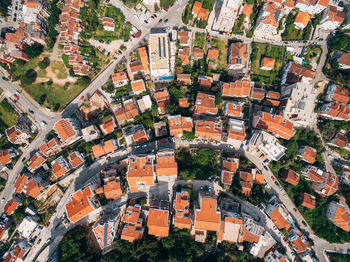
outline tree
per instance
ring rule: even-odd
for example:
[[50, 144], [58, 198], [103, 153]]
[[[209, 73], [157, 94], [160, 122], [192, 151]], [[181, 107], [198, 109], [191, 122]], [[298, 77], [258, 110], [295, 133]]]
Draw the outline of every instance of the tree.
[[43, 69], [47, 68], [50, 64], [50, 59], [46, 57], [43, 59], [43, 60], [38, 63], [38, 66], [42, 69]]
[[36, 42], [34, 44], [30, 45], [26, 45], [24, 49], [24, 51], [29, 58], [34, 58], [40, 55], [43, 51], [44, 47], [40, 44]]
[[31, 85], [34, 81], [35, 83], [35, 81], [37, 77], [37, 73], [34, 69], [30, 69], [28, 70], [27, 70], [25, 74], [21, 76], [20, 80], [22, 85], [24, 86], [27, 85]]

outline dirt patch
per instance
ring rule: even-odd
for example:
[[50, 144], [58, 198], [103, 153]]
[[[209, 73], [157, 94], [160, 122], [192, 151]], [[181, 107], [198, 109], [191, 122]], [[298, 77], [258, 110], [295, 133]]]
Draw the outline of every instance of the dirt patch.
[[59, 61], [51, 61], [50, 65], [44, 70], [46, 73], [45, 77], [41, 77], [39, 76], [44, 76], [44, 74], [38, 74], [39, 77], [37, 79], [35, 83], [46, 82], [50, 80], [52, 80], [54, 84], [63, 85], [68, 81], [72, 83], [76, 81], [76, 78], [69, 76], [69, 74], [68, 69], [66, 69], [63, 63]]

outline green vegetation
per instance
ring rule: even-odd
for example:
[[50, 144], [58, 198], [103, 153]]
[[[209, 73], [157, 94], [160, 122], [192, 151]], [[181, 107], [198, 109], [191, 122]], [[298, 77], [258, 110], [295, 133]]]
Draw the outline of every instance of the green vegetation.
[[[192, 106], [194, 99], [195, 101], [195, 96], [198, 90], [199, 89], [193, 86], [193, 87], [182, 86], [179, 82], [175, 81], [173, 81], [170, 85], [169, 89], [170, 99], [170, 103], [166, 106], [166, 110], [169, 114], [173, 115], [180, 114], [184, 116], [192, 116], [192, 115], [191, 104]], [[188, 97], [189, 99], [189, 103], [190, 107], [188, 108], [180, 108], [178, 104], [178, 98]]]
[[310, 38], [312, 30], [312, 26], [311, 22], [308, 23], [306, 27], [302, 30], [297, 29], [295, 26], [294, 22], [295, 18], [295, 14], [294, 12], [290, 12], [286, 18], [286, 22], [285, 29], [281, 36], [283, 41], [298, 40], [307, 40]]
[[193, 132], [184, 132], [182, 138], [182, 139], [189, 140], [194, 140], [195, 138], [195, 136]]
[[193, 20], [192, 10], [192, 8], [194, 1], [195, 0], [189, 0], [182, 14], [182, 19], [183, 23], [187, 25], [188, 24], [190, 23], [188, 22]]
[[2, 0], [0, 3], [0, 14], [1, 12], [2, 16], [6, 16], [7, 14], [7, 7], [11, 5], [11, 0]]
[[[128, 84], [127, 85], [120, 87], [116, 88], [115, 91], [115, 97], [118, 98], [129, 95], [129, 91], [130, 92], [132, 91], [131, 86], [132, 85]], [[109, 85], [109, 88], [111, 88], [111, 85]]]
[[329, 48], [333, 50], [339, 50], [350, 51], [350, 37], [349, 35], [340, 33], [335, 37], [331, 39], [329, 44]]
[[133, 8], [137, 6], [137, 4], [138, 4], [143, 1], [139, 0], [122, 0], [123, 4], [125, 4], [127, 7], [132, 9]]
[[111, 252], [106, 256], [103, 257], [95, 254], [87, 253], [92, 249], [88, 247], [87, 238], [87, 233], [80, 225], [67, 233], [61, 242], [58, 247], [58, 253], [59, 261], [64, 262], [79, 262], [77, 261], [94, 262], [121, 261], [121, 262], [132, 261], [215, 261], [231, 261], [238, 262], [264, 261], [261, 259], [257, 259], [245, 251], [239, 251], [235, 245], [230, 243], [224, 242], [219, 244], [220, 252], [208, 253], [205, 250], [205, 246], [191, 239], [188, 230], [180, 230], [171, 226], [169, 237], [158, 239], [156, 237], [148, 235], [146, 229], [142, 239], [133, 243], [127, 241], [116, 239]]
[[329, 252], [326, 253], [330, 261], [335, 262], [350, 262], [350, 255], [348, 254], [331, 253], [327, 253]]
[[42, 45], [35, 42], [34, 44], [30, 45], [26, 45], [24, 49], [24, 51], [29, 58], [33, 58], [37, 57], [43, 52], [44, 48]]
[[169, 9], [173, 4], [174, 4], [175, 0], [160, 0], [160, 4], [161, 8]]
[[235, 34], [243, 35], [244, 31], [244, 24], [245, 18], [246, 18], [244, 14], [241, 14], [236, 20], [232, 30], [232, 33]]
[[[281, 75], [282, 77], [283, 61], [284, 57], [285, 47], [253, 42], [252, 47], [252, 58], [251, 56], [252, 64], [251, 62], [252, 75], [251, 77], [253, 81], [255, 81], [257, 86], [260, 87], [270, 86], [275, 89], [279, 89], [279, 83]], [[275, 58], [275, 62], [274, 69], [270, 71], [260, 70], [261, 60], [265, 57]]]
[[207, 44], [207, 35], [203, 33], [196, 33], [195, 35], [194, 46], [197, 47], [204, 49], [205, 53], [206, 52]]
[[[19, 115], [7, 100], [5, 97], [0, 103], [0, 118], [3, 123], [8, 127], [10, 127], [17, 124], [17, 121], [16, 121], [19, 116]], [[2, 131], [4, 130], [0, 130]], [[4, 132], [0, 132], [2, 133]]]
[[211, 176], [215, 176], [219, 175], [220, 169], [218, 163], [218, 153], [210, 149], [201, 148], [201, 149], [194, 151], [190, 151], [187, 149], [183, 148], [177, 152], [177, 161], [179, 169], [179, 179], [190, 180], [196, 180], [194, 179], [204, 180]]
[[322, 53], [322, 49], [320, 45], [311, 45], [307, 47], [307, 49], [306, 54], [303, 59], [307, 64], [310, 64], [313, 59], [316, 59], [317, 64], [318, 63]]
[[6, 184], [6, 180], [4, 178], [0, 177], [0, 194], [4, 189]]
[[211, 40], [211, 46], [219, 49], [219, 58], [218, 58], [216, 71], [222, 71], [222, 72], [227, 70], [227, 56], [228, 44], [228, 40], [223, 38], [213, 37]]
[[55, 28], [59, 20], [59, 15], [61, 14], [61, 10], [57, 5], [57, 4], [59, 0], [53, 0], [50, 2], [49, 11], [50, 15], [47, 19], [47, 38], [46, 36], [47, 45], [48, 49], [53, 48], [53, 47], [56, 41], [58, 34], [59, 34]]

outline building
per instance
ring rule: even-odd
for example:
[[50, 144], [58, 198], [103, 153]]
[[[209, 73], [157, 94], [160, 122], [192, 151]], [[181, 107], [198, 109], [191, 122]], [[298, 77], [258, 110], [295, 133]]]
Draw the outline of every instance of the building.
[[11, 159], [14, 158], [17, 154], [13, 147], [10, 148], [5, 150], [0, 150], [0, 163], [4, 165], [11, 163]]
[[254, 131], [248, 145], [248, 151], [255, 155], [256, 156], [264, 162], [264, 164], [268, 164], [271, 160], [275, 161], [279, 161], [285, 153], [286, 149], [285, 147], [281, 145], [276, 137], [264, 131], [260, 130], [261, 131]]
[[29, 250], [30, 246], [28, 244], [25, 240], [19, 240], [19, 242], [14, 242], [9, 249], [4, 255], [3, 258], [3, 262], [21, 262], [26, 254]]
[[277, 29], [281, 16], [282, 10], [281, 6], [274, 2], [265, 2], [262, 7], [259, 13], [256, 24], [255, 33], [256, 35], [257, 33], [261, 36], [266, 38], [270, 36], [277, 35]]
[[39, 180], [39, 178], [30, 178], [26, 175], [19, 175], [16, 180], [15, 185], [14, 183], [15, 191], [18, 194], [24, 193], [31, 197], [35, 199], [37, 199], [43, 191], [44, 188]]
[[27, 163], [27, 169], [32, 173], [33, 173], [44, 164], [45, 161], [46, 163], [46, 159], [38, 152], [36, 152], [29, 160]]
[[89, 125], [100, 120], [100, 116], [105, 112], [110, 110], [110, 106], [109, 103], [105, 97], [98, 91], [97, 91], [93, 93], [93, 95], [84, 100], [83, 104], [79, 107], [79, 111], [75, 114], [79, 119], [83, 125], [84, 126]]
[[210, 12], [210, 11], [202, 7], [202, 3], [198, 1], [195, 1], [193, 6], [192, 9], [192, 13], [196, 19], [197, 18], [199, 19], [197, 20], [202, 20], [206, 21], [208, 19]]
[[297, 153], [297, 157], [298, 156], [304, 161], [310, 164], [312, 164], [316, 162], [317, 150], [309, 146], [303, 146], [301, 147], [300, 147]]
[[262, 101], [265, 97], [265, 89], [261, 88], [253, 87], [250, 92], [249, 98], [252, 100]]
[[212, 140], [216, 140], [220, 141], [222, 137], [222, 125], [218, 122], [211, 120], [197, 120], [195, 123], [195, 136], [197, 136], [201, 138]]
[[105, 216], [95, 223], [92, 228], [92, 231], [101, 250], [105, 250], [111, 247], [117, 232], [120, 218], [119, 213], [115, 216], [108, 214], [108, 216]]
[[48, 157], [57, 153], [61, 151], [61, 144], [59, 140], [55, 137], [46, 143], [43, 143], [39, 148], [42, 154], [46, 157]]
[[92, 146], [92, 152], [95, 158], [98, 158], [107, 154], [111, 153], [116, 150], [118, 149], [117, 142], [115, 139], [111, 139], [107, 141], [103, 141], [99, 144]]
[[191, 74], [177, 74], [177, 81], [182, 84], [189, 85], [191, 85], [192, 81], [191, 80]]
[[342, 148], [346, 149], [350, 146], [348, 144], [348, 140], [345, 132], [339, 131], [340, 132], [335, 132], [334, 136], [333, 136], [328, 144], [333, 146]]
[[319, 194], [323, 197], [329, 196], [334, 194], [338, 189], [338, 177], [337, 175], [326, 172], [323, 172], [322, 175], [322, 181], [320, 182], [313, 182], [312, 184], [312, 188], [315, 192]]
[[180, 115], [170, 116], [169, 114], [168, 119], [168, 121], [170, 136], [175, 136], [173, 137], [178, 138], [182, 136], [184, 132], [193, 132], [193, 121], [191, 117], [184, 117]]
[[293, 220], [286, 209], [283, 204], [277, 201], [275, 196], [269, 200], [269, 201], [265, 210], [268, 215], [272, 220], [275, 225], [280, 229], [285, 229], [289, 231], [293, 224]]
[[155, 136], [158, 137], [163, 137], [168, 136], [168, 132], [167, 125], [165, 122], [162, 121], [154, 123], [154, 128]]
[[[137, 100], [137, 102], [138, 106], [141, 113], [143, 113], [147, 111], [150, 111], [152, 107], [152, 102], [150, 96], [151, 95], [147, 95]], [[135, 107], [136, 109], [136, 106]]]
[[76, 141], [80, 138], [80, 129], [77, 122], [70, 119], [61, 119], [55, 123], [54, 128], [61, 141], [67, 145], [72, 143]]
[[149, 74], [149, 61], [147, 51], [145, 46], [138, 48], [138, 51], [141, 62], [142, 68], [142, 72], [146, 73], [144, 74]]
[[[326, 92], [326, 96], [325, 100], [328, 102], [337, 102], [345, 105], [349, 103], [350, 99], [349, 94], [347, 89], [335, 84], [330, 84], [332, 85], [329, 85]], [[349, 62], [350, 60], [350, 55], [349, 57]]]
[[152, 80], [165, 80], [172, 75], [172, 71], [170, 67], [170, 55], [169, 40], [167, 32], [165, 28], [151, 28], [149, 43], [150, 64], [150, 68]]
[[180, 108], [189, 108], [190, 104], [189, 106], [189, 98], [187, 97], [183, 97], [185, 98], [179, 98], [178, 100], [178, 104]]
[[316, 182], [320, 183], [323, 182], [323, 174], [324, 172], [316, 167], [314, 166], [308, 165], [303, 169], [302, 173], [306, 179], [311, 181], [312, 182]]
[[310, 20], [310, 15], [308, 13], [304, 12], [298, 12], [295, 18], [294, 23], [296, 29], [302, 30], [306, 27]]
[[130, 200], [129, 204], [126, 210], [123, 220], [124, 225], [121, 234], [121, 239], [126, 240], [132, 243], [136, 240], [138, 240], [142, 239], [143, 233], [144, 231], [143, 220], [141, 216], [141, 206], [134, 201], [135, 200]]
[[169, 230], [170, 226], [169, 217], [169, 202], [161, 200], [156, 200], [158, 201], [151, 201], [149, 211], [147, 223], [148, 229], [148, 234], [153, 235], [159, 238], [169, 236]]
[[320, 13], [327, 7], [330, 1], [328, 0], [319, 0], [315, 1], [307, 0], [299, 0], [295, 1], [295, 7], [299, 9], [301, 11], [306, 12], [312, 15]]
[[68, 155], [68, 159], [69, 163], [72, 168], [76, 168], [83, 164], [85, 162], [85, 158], [84, 157], [80, 152], [76, 151], [73, 152]]
[[85, 128], [81, 129], [82, 133], [82, 137], [85, 142], [90, 142], [96, 139], [100, 136], [100, 132], [98, 128], [96, 126], [92, 125], [89, 126]]
[[155, 168], [156, 174], [158, 181], [164, 181], [168, 182], [172, 181], [174, 182], [176, 180], [178, 172], [178, 167], [175, 158], [175, 153], [176, 152], [168, 150], [170, 151], [158, 151], [157, 155], [156, 156], [156, 163]]
[[29, 135], [25, 132], [22, 132], [20, 128], [16, 126], [13, 126], [13, 127], [6, 129], [5, 132], [7, 138], [9, 142], [10, 142], [13, 144], [19, 144], [17, 145], [24, 144], [28, 144]]
[[106, 31], [114, 31], [115, 29], [115, 24], [113, 18], [107, 17], [103, 17], [102, 21], [103, 29]]
[[221, 211], [217, 205], [217, 201], [216, 196], [208, 192], [202, 191], [198, 193], [198, 202], [195, 202], [194, 209], [194, 225], [190, 235], [194, 236], [196, 241], [201, 241], [201, 242], [205, 241], [206, 237], [207, 231], [211, 231], [218, 232], [220, 227], [221, 221]]
[[128, 79], [125, 72], [119, 72], [112, 75], [112, 80], [115, 87], [120, 87], [124, 86], [128, 84]]
[[173, 223], [177, 228], [182, 229], [190, 229], [192, 224], [190, 208], [190, 195], [187, 189], [182, 188], [181, 191], [177, 191], [175, 197], [173, 205], [175, 214], [173, 217]]
[[245, 68], [248, 57], [247, 49], [247, 45], [242, 42], [235, 42], [237, 43], [232, 43], [229, 48], [227, 69], [230, 70], [241, 70]]
[[24, 218], [21, 223], [20, 223], [16, 229], [17, 229], [17, 231], [21, 237], [27, 240], [31, 240], [32, 237], [31, 237], [38, 224], [32, 218], [28, 217], [24, 217]]
[[270, 250], [265, 256], [264, 261], [267, 262], [285, 262], [289, 260], [281, 253], [276, 249], [272, 249], [274, 250]]
[[222, 96], [231, 97], [248, 97], [250, 93], [251, 88], [254, 86], [254, 82], [251, 82], [249, 78], [243, 78], [239, 80], [234, 81], [236, 82], [227, 83], [223, 83], [222, 86]]
[[228, 142], [232, 142], [232, 140], [243, 141], [245, 137], [245, 124], [243, 120], [234, 119], [230, 118], [228, 122], [229, 126], [228, 137]]
[[280, 175], [281, 179], [290, 184], [294, 186], [297, 186], [299, 184], [300, 178], [298, 174], [293, 170], [291, 169], [287, 169], [289, 170], [283, 169], [285, 170], [282, 170]]
[[300, 82], [287, 86], [282, 87], [280, 108], [282, 112], [282, 116], [287, 120], [291, 121], [295, 125], [303, 127], [312, 125], [316, 122], [317, 115], [314, 111], [314, 105], [317, 95], [317, 91], [313, 87], [313, 86], [304, 82]]
[[228, 116], [229, 117], [237, 118], [242, 119], [243, 117], [243, 113], [242, 111], [244, 104], [241, 102], [232, 101], [232, 102], [225, 101], [224, 104], [224, 115]]
[[[122, 105], [121, 103], [114, 111], [114, 114], [120, 126], [128, 122], [133, 121], [135, 117], [139, 115], [139, 113], [136, 105], [132, 99], [130, 99], [124, 101]], [[145, 100], [147, 104], [147, 99], [145, 99]]]
[[259, 173], [256, 169], [246, 168], [241, 168], [240, 171], [240, 183], [242, 190], [242, 194], [245, 195], [249, 196], [251, 193], [251, 189], [252, 191], [253, 184], [264, 184], [264, 174]]
[[74, 223], [85, 217], [96, 209], [96, 206], [92, 198], [94, 197], [90, 186], [87, 187], [79, 190], [74, 193], [70, 202], [67, 203], [65, 207], [66, 207], [67, 216], [70, 221]]
[[312, 84], [312, 82], [316, 76], [316, 71], [313, 71], [313, 70], [303, 66], [301, 64], [294, 62], [289, 62], [284, 68], [282, 77], [281, 82], [281, 86], [285, 85], [286, 84], [294, 84], [298, 82], [304, 82], [310, 84]]
[[145, 84], [143, 79], [139, 79], [139, 80], [132, 81], [131, 83], [131, 87], [132, 89], [133, 95], [137, 95], [145, 91], [146, 91], [146, 89]]
[[133, 143], [136, 144], [141, 144], [147, 142], [149, 139], [149, 137], [143, 125], [142, 124], [138, 124], [136, 125], [131, 127], [131, 131]]
[[309, 209], [314, 209], [316, 206], [316, 200], [315, 196], [309, 194], [304, 192], [304, 193], [301, 194], [301, 198], [302, 202], [301, 205]]
[[344, 21], [345, 15], [343, 11], [338, 9], [336, 6], [328, 5], [324, 11], [323, 10], [321, 19], [320, 23], [320, 27], [323, 29], [328, 30], [334, 30], [339, 27], [342, 22]]
[[104, 122], [99, 126], [103, 134], [106, 135], [112, 133], [117, 126], [112, 115], [111, 115], [102, 121]]
[[209, 49], [208, 48], [207, 58], [208, 68], [216, 68], [218, 59], [220, 54], [220, 50], [217, 48], [213, 48], [213, 47]]
[[233, 243], [238, 243], [242, 242], [241, 236], [243, 229], [243, 220], [241, 216], [239, 214], [235, 213], [231, 213], [227, 214], [223, 221], [221, 223], [220, 228], [217, 239], [220, 244], [223, 241], [227, 241]]
[[350, 115], [350, 106], [346, 105], [343, 105], [339, 103], [336, 103], [332, 102], [334, 103], [329, 103], [323, 104], [320, 110], [320, 116], [321, 116], [327, 119], [338, 120], [342, 121], [347, 120], [349, 119]]
[[102, 194], [103, 193], [105, 195], [106, 199], [116, 199], [120, 198], [123, 194], [121, 185], [120, 178], [118, 177], [107, 177], [109, 178], [104, 178], [104, 183], [103, 187], [99, 188], [98, 188], [94, 191], [98, 194]]
[[193, 50], [193, 54], [192, 58], [196, 61], [204, 58], [204, 50], [202, 48], [194, 47]]
[[129, 187], [131, 193], [143, 191], [149, 191], [149, 188], [154, 185], [155, 178], [156, 178], [154, 170], [154, 155], [140, 156], [129, 156], [129, 162], [127, 174], [127, 179]]
[[265, 112], [259, 111], [253, 115], [253, 127], [268, 131], [269, 132], [273, 133], [275, 136], [288, 140], [295, 134], [295, 131], [293, 127], [293, 123], [283, 118], [282, 116], [278, 115], [274, 115]]
[[164, 88], [164, 89], [156, 91], [154, 94], [158, 107], [158, 112], [161, 116], [162, 115], [166, 113], [165, 109], [166, 105], [167, 105], [170, 103], [169, 98], [170, 100], [170, 96], [167, 88]]
[[178, 31], [178, 36], [179, 42], [181, 46], [185, 46], [189, 47], [191, 43], [192, 36], [192, 32], [190, 31]]
[[235, 174], [238, 168], [239, 164], [239, 159], [237, 158], [228, 158], [224, 160], [223, 159], [223, 163], [221, 173], [221, 182], [226, 186], [231, 186]]
[[289, 233], [288, 238], [289, 242], [294, 250], [296, 250], [297, 253], [301, 253], [307, 250], [309, 244], [305, 235], [303, 235], [298, 229], [294, 229]]
[[190, 59], [189, 61], [190, 55], [190, 47], [183, 47], [183, 48], [178, 50], [178, 54], [177, 58], [181, 60], [182, 62], [181, 66], [188, 65], [189, 65]]
[[212, 115], [216, 115], [218, 112], [218, 108], [216, 107], [215, 100], [215, 96], [204, 93], [198, 92], [195, 104], [194, 113], [196, 115], [201, 115], [205, 114]]
[[332, 221], [332, 223], [344, 230], [348, 232], [350, 231], [350, 216], [348, 212], [346, 210], [345, 206], [342, 205], [334, 201], [330, 202], [326, 209], [326, 214], [328, 218]]
[[264, 56], [261, 60], [260, 70], [261, 68], [261, 70], [265, 70], [269, 71], [274, 70], [275, 62], [275, 58], [265, 57]]
[[15, 211], [19, 205], [20, 204], [19, 202], [12, 199], [6, 203], [4, 207], [4, 211], [7, 216], [11, 216]]
[[69, 171], [70, 171], [70, 167], [67, 162], [63, 157], [64, 156], [60, 156], [57, 158], [52, 162], [51, 161], [52, 171], [53, 176], [54, 174], [55, 179], [57, 179], [63, 176]]
[[349, 186], [350, 182], [350, 167], [348, 166], [343, 166], [342, 173], [341, 177], [340, 178], [342, 182], [348, 184]]
[[349, 69], [350, 69], [350, 53], [344, 52], [340, 52], [340, 54], [337, 60], [338, 64], [339, 64], [339, 68], [344, 70]]
[[223, 32], [231, 32], [234, 25], [237, 14], [241, 4], [241, 0], [223, 0], [221, 4], [220, 11], [216, 13], [213, 24], [212, 29], [213, 30]]

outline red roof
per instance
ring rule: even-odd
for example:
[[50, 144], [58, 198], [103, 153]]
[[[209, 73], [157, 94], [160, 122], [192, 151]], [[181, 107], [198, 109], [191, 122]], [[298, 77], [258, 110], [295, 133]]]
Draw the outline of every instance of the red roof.
[[194, 227], [195, 229], [199, 229], [213, 231], [218, 231], [220, 226], [221, 220], [221, 213], [222, 212], [218, 211], [217, 204], [217, 200], [212, 196], [203, 192], [200, 192], [198, 198], [199, 204], [199, 208], [195, 210], [195, 216]]
[[148, 228], [148, 232], [150, 235], [154, 235], [158, 237], [165, 237], [169, 236], [169, 211], [167, 210], [163, 210], [154, 208], [150, 208], [149, 211], [148, 219], [147, 224]]
[[222, 95], [224, 96], [241, 97], [245, 97], [249, 96], [250, 91], [253, 84], [250, 80], [249, 78], [242, 78], [241, 80], [237, 80], [234, 82], [228, 83], [224, 83], [222, 87]]
[[70, 139], [77, 135], [75, 131], [70, 123], [67, 119], [62, 119], [55, 123], [54, 128], [62, 141], [66, 142]]
[[76, 192], [72, 195], [72, 200], [66, 204], [66, 207], [67, 215], [70, 221], [75, 222], [76, 222], [84, 217], [90, 213], [95, 209], [94, 206], [92, 206], [90, 198], [94, 197], [93, 196], [92, 192], [89, 186], [83, 190], [80, 190]]
[[17, 207], [19, 203], [20, 202], [15, 201], [12, 199], [5, 205], [4, 210], [6, 214], [7, 215], [9, 216], [13, 214]]

